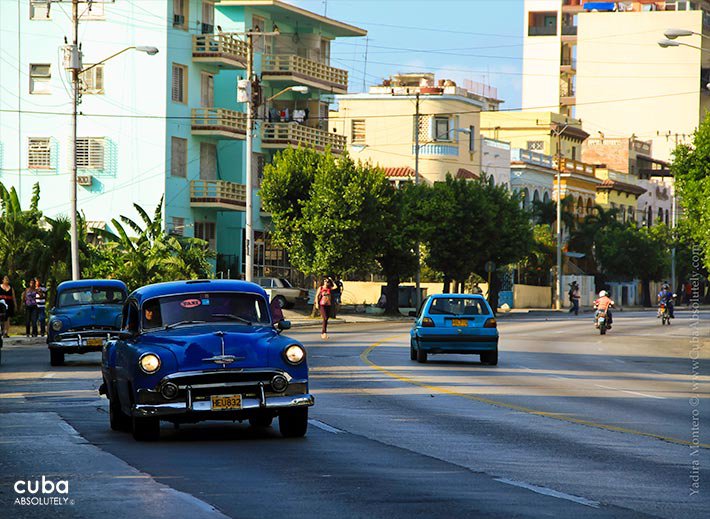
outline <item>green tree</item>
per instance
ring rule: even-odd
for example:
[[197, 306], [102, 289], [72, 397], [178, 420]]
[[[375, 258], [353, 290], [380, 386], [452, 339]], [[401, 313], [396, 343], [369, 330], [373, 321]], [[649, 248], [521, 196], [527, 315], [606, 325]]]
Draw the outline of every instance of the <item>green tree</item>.
[[523, 283], [528, 285], [543, 286], [549, 284], [549, 279], [550, 271], [555, 264], [556, 258], [556, 241], [550, 230], [550, 226], [545, 224], [538, 224], [533, 229], [533, 239], [529, 254], [521, 260], [518, 266]]

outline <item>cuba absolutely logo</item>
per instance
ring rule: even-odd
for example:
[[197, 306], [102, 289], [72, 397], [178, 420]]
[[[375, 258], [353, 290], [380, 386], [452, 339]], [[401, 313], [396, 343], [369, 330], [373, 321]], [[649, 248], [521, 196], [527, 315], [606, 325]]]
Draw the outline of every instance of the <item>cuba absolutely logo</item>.
[[69, 498], [69, 482], [66, 480], [60, 480], [56, 482], [42, 475], [41, 480], [19, 480], [14, 483], [14, 490], [17, 495], [13, 504], [23, 506], [57, 506], [74, 505], [74, 499]]

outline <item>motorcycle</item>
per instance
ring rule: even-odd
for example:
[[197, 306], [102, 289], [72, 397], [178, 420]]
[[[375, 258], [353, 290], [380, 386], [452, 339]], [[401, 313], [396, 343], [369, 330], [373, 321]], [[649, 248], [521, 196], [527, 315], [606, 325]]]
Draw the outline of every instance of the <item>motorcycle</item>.
[[661, 319], [662, 325], [670, 325], [671, 323], [671, 319], [669, 310], [667, 304], [663, 303], [660, 304]]
[[599, 329], [600, 335], [605, 335], [608, 329], [607, 312], [605, 311], [600, 311], [597, 316], [597, 326]]

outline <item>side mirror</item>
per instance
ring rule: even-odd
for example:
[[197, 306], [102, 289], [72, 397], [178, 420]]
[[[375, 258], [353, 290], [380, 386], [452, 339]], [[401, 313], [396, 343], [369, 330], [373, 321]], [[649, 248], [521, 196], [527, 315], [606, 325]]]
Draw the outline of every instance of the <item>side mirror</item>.
[[417, 316], [417, 312], [413, 310], [412, 310], [408, 312], [408, 316], [411, 317], [415, 317]]
[[290, 321], [283, 320], [278, 322], [276, 326], [279, 331], [287, 330], [291, 328], [291, 326], [292, 326]]

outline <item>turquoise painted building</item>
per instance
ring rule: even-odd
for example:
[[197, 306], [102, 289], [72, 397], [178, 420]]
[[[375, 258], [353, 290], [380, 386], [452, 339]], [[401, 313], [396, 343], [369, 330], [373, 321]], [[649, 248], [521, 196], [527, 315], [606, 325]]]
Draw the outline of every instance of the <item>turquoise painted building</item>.
[[[206, 239], [218, 253], [217, 271], [235, 278], [242, 273], [246, 199], [245, 104], [237, 102], [237, 81], [245, 78], [248, 53], [244, 31], [275, 33], [253, 38], [253, 62], [259, 90], [253, 161], [256, 194], [262, 169], [280, 149], [300, 144], [340, 152], [346, 148], [346, 138], [328, 127], [328, 109], [336, 94], [348, 92], [348, 72], [330, 65], [330, 47], [335, 38], [365, 36], [365, 31], [277, 0], [209, 1], [197, 0], [117, 0], [112, 3], [80, 3], [80, 36], [84, 68], [129, 47], [152, 46], [159, 48], [157, 56], [129, 50], [82, 75], [81, 115], [78, 122], [79, 207], [92, 227], [111, 228], [111, 220], [122, 214], [134, 216], [133, 202], [150, 210], [164, 197], [164, 220], [167, 231]], [[64, 69], [62, 48], [66, 37], [71, 40], [71, 3], [21, 0], [0, 3], [0, 183], [17, 189], [25, 205], [30, 201], [32, 185], [39, 181], [42, 190], [41, 209], [49, 216], [68, 213], [70, 192], [71, 104], [69, 73]], [[256, 274], [289, 274], [284, 254], [272, 246], [268, 237], [269, 216], [259, 211], [258, 198], [255, 194]]]

